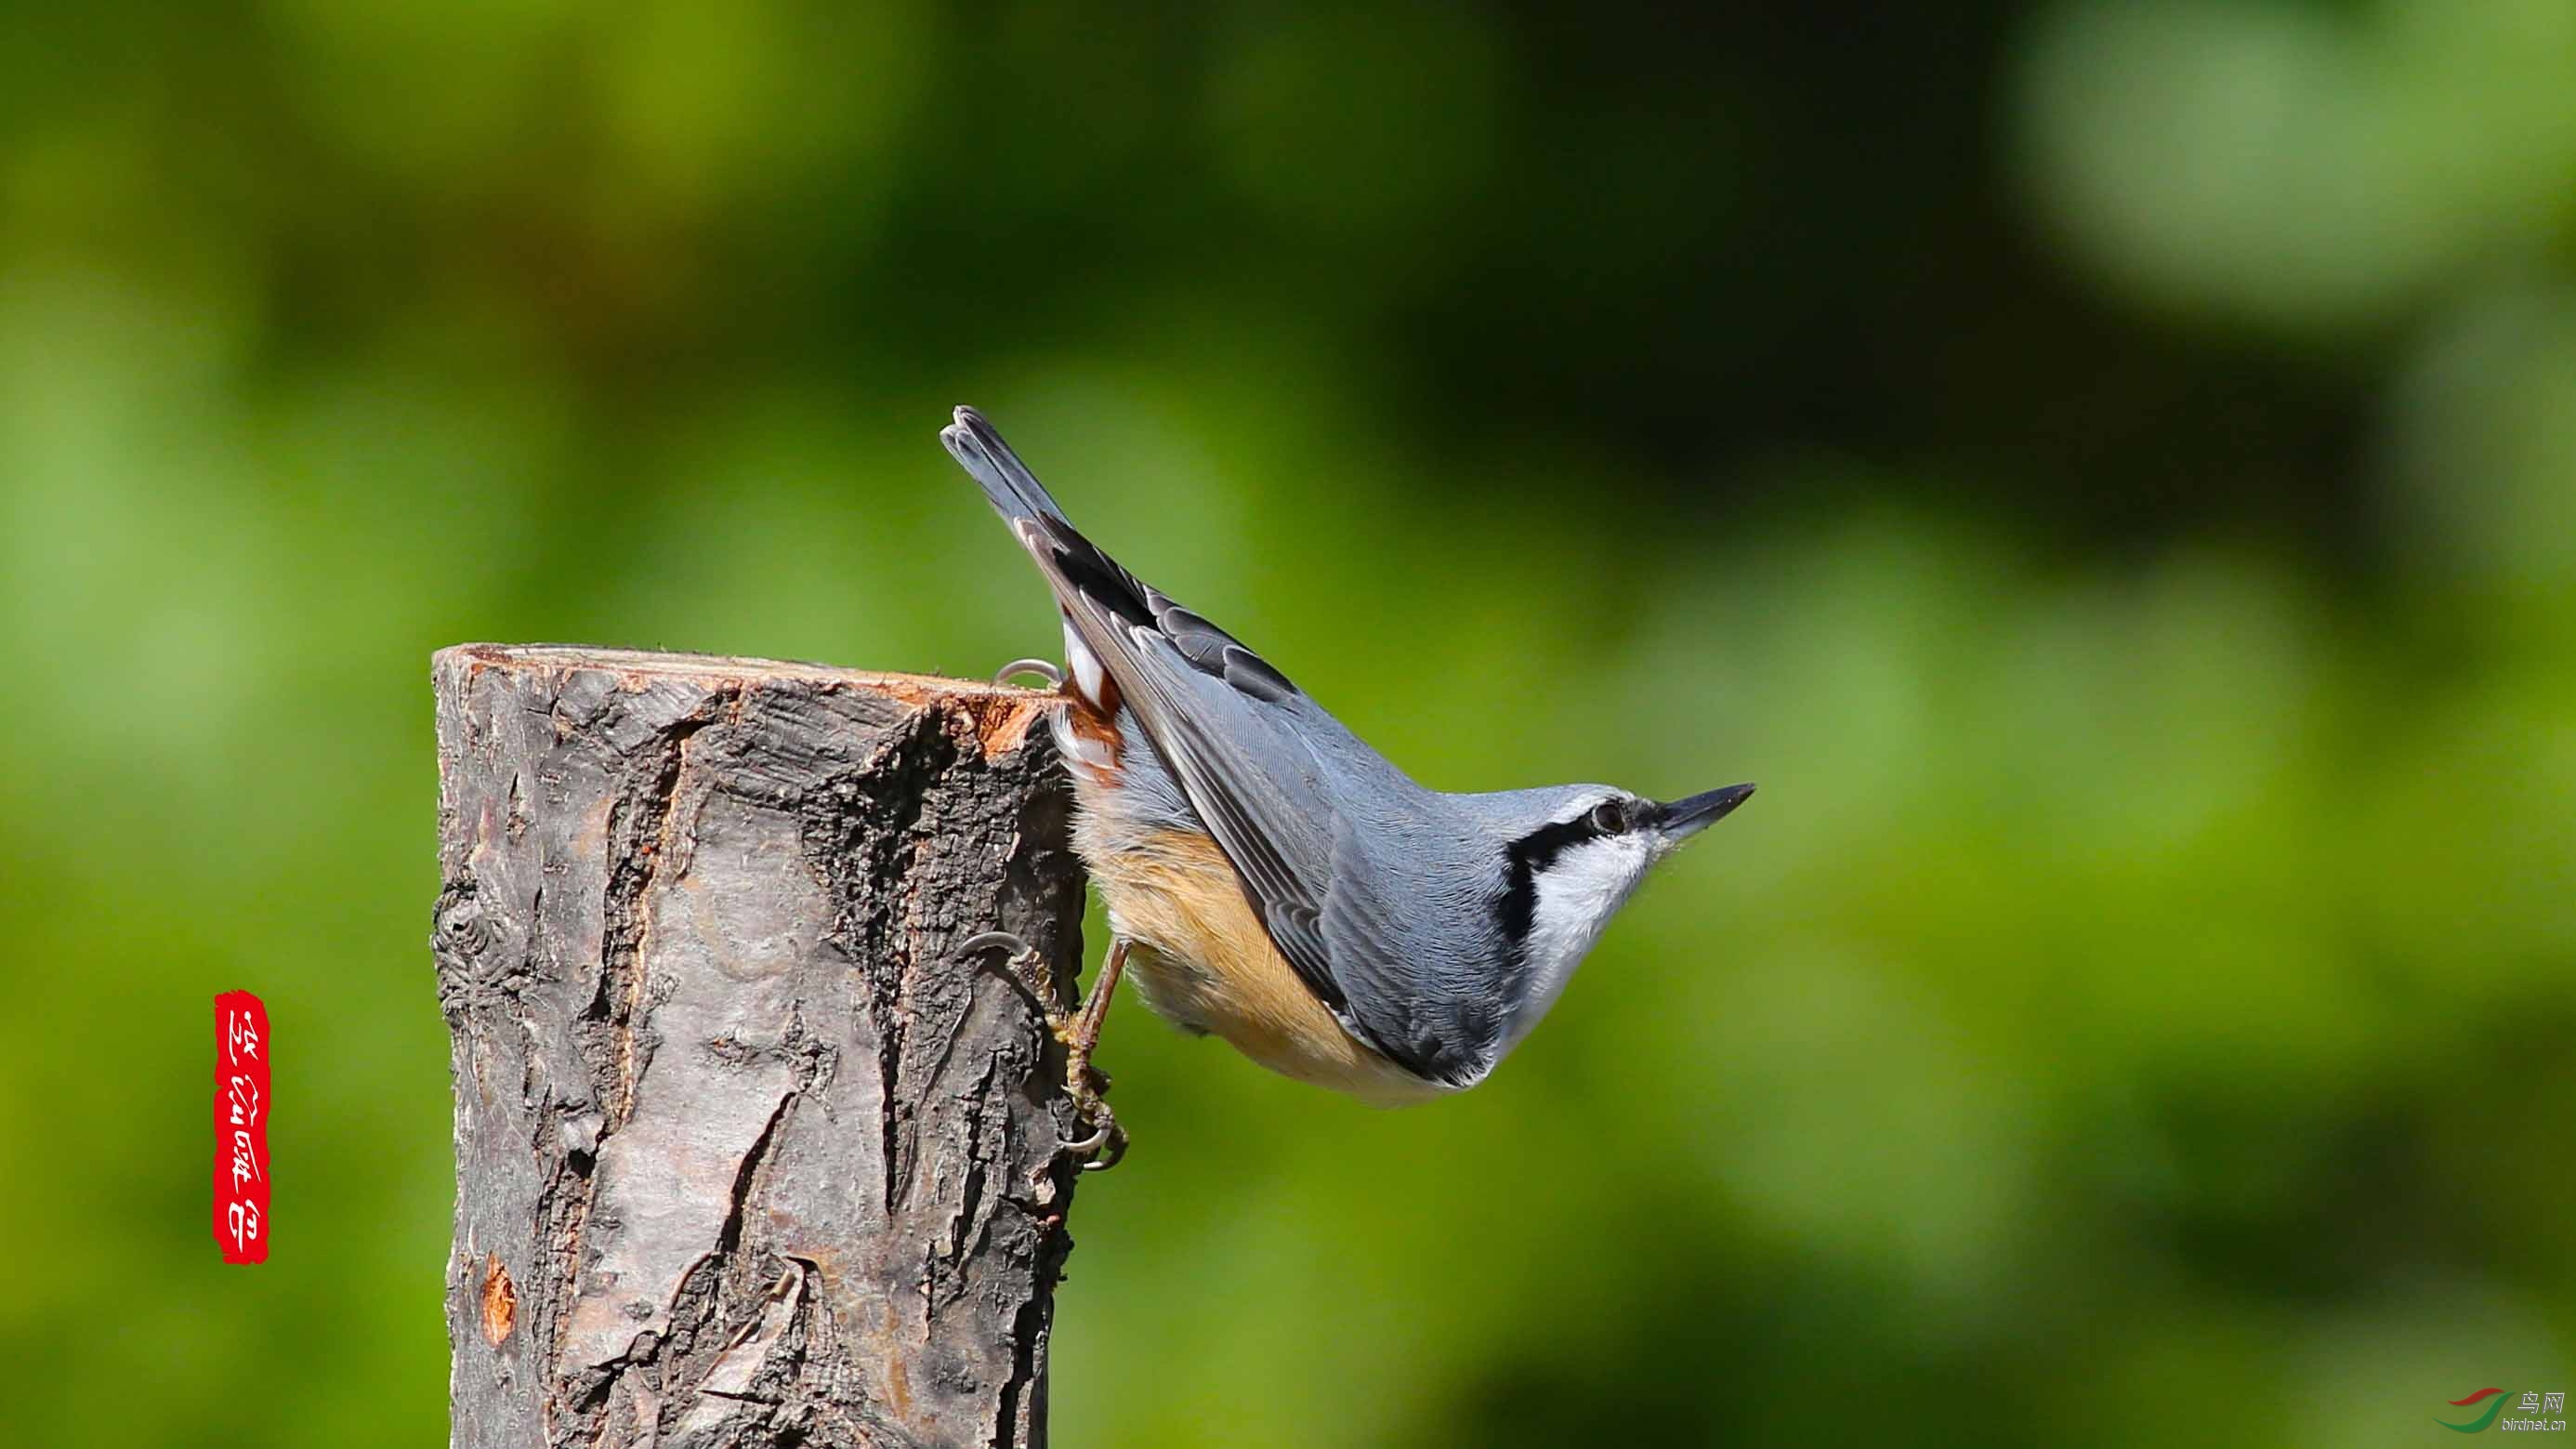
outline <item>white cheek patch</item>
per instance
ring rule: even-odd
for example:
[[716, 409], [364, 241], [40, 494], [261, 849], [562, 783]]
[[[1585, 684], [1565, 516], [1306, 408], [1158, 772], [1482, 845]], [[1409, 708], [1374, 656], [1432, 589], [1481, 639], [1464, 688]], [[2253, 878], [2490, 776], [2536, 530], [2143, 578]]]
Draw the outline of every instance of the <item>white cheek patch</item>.
[[1100, 661], [1083, 640], [1069, 617], [1062, 622], [1067, 663], [1078, 693], [1097, 710], [1100, 706], [1105, 686], [1105, 671]]
[[1529, 1032], [1554, 1004], [1581, 960], [1596, 941], [1610, 918], [1632, 893], [1655, 856], [1652, 836], [1641, 833], [1592, 839], [1565, 850], [1535, 877], [1536, 897], [1525, 955], [1530, 972], [1527, 1001], [1507, 1033], [1507, 1044], [1515, 1043]]

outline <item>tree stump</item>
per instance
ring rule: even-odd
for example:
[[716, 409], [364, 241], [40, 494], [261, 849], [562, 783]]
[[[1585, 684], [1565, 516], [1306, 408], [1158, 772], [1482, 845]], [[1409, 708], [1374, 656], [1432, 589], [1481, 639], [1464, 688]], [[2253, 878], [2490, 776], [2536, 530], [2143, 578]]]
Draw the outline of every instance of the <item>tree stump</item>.
[[442, 879], [433, 937], [440, 1002], [451, 1031], [458, 1193], [447, 1287], [454, 1445], [1041, 1445], [1045, 1440], [1046, 1354], [1075, 1170], [1056, 1148], [1076, 1128], [1060, 1088], [1064, 1058], [1022, 987], [955, 947], [984, 929], [1017, 931], [1054, 962], [1058, 991], [1079, 951], [1082, 877], [1065, 844], [1069, 798], [1041, 723], [1048, 695], [990, 685], [763, 661], [555, 647], [464, 645], [435, 656]]

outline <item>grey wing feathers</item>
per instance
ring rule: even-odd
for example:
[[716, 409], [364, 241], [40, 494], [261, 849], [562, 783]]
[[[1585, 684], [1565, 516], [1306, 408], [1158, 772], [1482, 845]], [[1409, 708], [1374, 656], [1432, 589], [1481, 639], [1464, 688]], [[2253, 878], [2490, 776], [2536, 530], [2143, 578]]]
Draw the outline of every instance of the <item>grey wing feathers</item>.
[[1225, 631], [1137, 579], [1080, 535], [983, 418], [962, 408], [942, 439], [1003, 512], [1054, 590], [1064, 613], [1102, 662], [1156, 749], [1238, 872], [1274, 943], [1304, 983], [1345, 1023], [1397, 1060], [1418, 1070], [1415, 1056], [1377, 1038], [1353, 1018], [1325, 941], [1325, 904], [1333, 895], [1336, 848], [1332, 812], [1312, 779], [1315, 763], [1291, 733], [1281, 707], [1304, 698], [1289, 680]]

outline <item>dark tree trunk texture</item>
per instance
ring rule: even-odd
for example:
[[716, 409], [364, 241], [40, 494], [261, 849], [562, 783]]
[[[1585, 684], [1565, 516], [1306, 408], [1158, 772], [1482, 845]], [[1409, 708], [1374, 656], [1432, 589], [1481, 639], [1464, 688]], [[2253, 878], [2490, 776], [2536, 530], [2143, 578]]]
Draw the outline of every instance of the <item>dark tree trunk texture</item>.
[[1079, 953], [1082, 877], [1064, 842], [1069, 800], [1042, 727], [1045, 695], [981, 684], [749, 660], [553, 647], [463, 645], [435, 657], [442, 883], [433, 932], [439, 995], [451, 1035], [458, 1193], [447, 1289], [455, 1446], [1040, 1445], [1045, 1441], [1046, 1354], [1075, 1171], [1055, 1148], [1075, 1128], [1061, 1090], [1063, 1054], [1018, 986], [954, 947], [983, 929], [1018, 931], [1064, 970]]

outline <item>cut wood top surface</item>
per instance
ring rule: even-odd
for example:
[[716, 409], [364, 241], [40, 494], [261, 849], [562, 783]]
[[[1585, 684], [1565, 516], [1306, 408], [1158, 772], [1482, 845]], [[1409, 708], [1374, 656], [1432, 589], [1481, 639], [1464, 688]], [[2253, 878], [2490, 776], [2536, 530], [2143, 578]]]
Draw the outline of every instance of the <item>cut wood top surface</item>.
[[964, 709], [973, 715], [987, 755], [1017, 748], [1058, 699], [1057, 693], [985, 681], [898, 672], [860, 670], [802, 661], [566, 644], [467, 643], [440, 649], [433, 657], [434, 670], [454, 669], [468, 678], [482, 670], [596, 672], [615, 676], [625, 690], [642, 690], [650, 680], [682, 680], [714, 688], [766, 685], [824, 692], [853, 691], [879, 695], [917, 708], [943, 704]]

